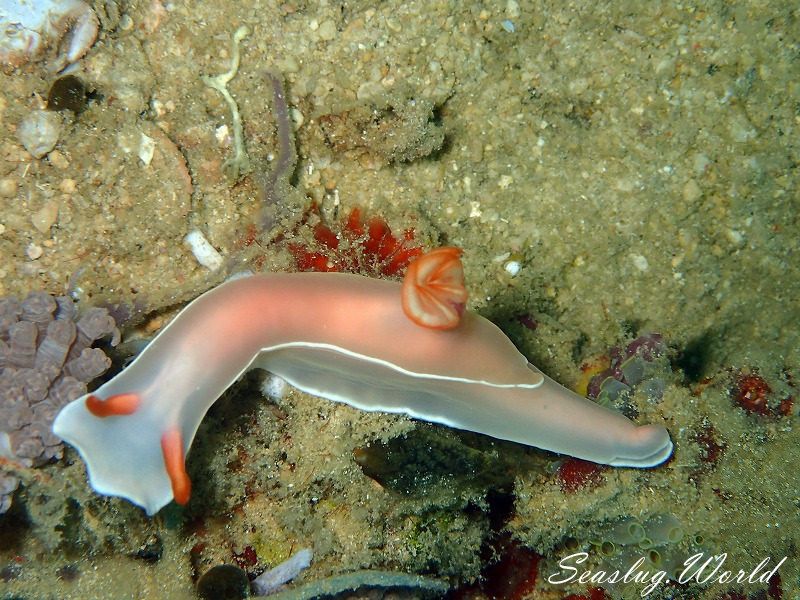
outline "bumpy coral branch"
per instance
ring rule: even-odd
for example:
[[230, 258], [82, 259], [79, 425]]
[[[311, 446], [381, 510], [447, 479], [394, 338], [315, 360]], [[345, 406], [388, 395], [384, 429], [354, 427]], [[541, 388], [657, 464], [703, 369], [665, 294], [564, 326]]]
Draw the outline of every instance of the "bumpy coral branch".
[[29, 469], [61, 455], [62, 447], [60, 440], [53, 435], [50, 428], [55, 415], [61, 407], [86, 392], [88, 383], [107, 370], [111, 361], [101, 350], [90, 347], [96, 340], [110, 335], [112, 344], [117, 344], [120, 335], [113, 318], [103, 308], [90, 308], [76, 321], [76, 309], [67, 296], [55, 298], [44, 292], [33, 292], [21, 302], [13, 298], [0, 298], [0, 515], [10, 507], [12, 495], [18, 486], [20, 469]]

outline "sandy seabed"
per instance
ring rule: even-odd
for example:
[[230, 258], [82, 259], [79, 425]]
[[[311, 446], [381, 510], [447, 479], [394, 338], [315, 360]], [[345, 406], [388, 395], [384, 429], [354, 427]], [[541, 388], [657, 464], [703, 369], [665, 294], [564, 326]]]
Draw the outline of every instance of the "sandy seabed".
[[[291, 271], [295, 263], [280, 234], [304, 245], [314, 240], [306, 209], [314, 202], [332, 230], [353, 207], [385, 219], [396, 233], [412, 228], [419, 244], [462, 247], [471, 308], [497, 323], [532, 362], [568, 387], [578, 386], [584, 367], [644, 333], [659, 332], [670, 349], [656, 377], [666, 385], [657, 400], [635, 388], [628, 399], [640, 422], [664, 422], [676, 445], [674, 460], [652, 471], [604, 470], [599, 480], [569, 493], [558, 479], [563, 460], [551, 454], [384, 415], [366, 414], [295, 392], [273, 403], [259, 400], [254, 376], [234, 388], [206, 419], [189, 459], [197, 496], [183, 512], [170, 508], [152, 520], [123, 501], [98, 497], [88, 487], [77, 455], [28, 474], [11, 511], [0, 519], [0, 598], [193, 598], [196, 577], [215, 564], [237, 562], [253, 574], [308, 546], [316, 551], [305, 582], [366, 567], [443, 577], [472, 595], [548, 599], [588, 593], [586, 584], [548, 584], [561, 557], [586, 549], [593, 571], [647, 556], [655, 567], [679, 564], [695, 552], [728, 553], [726, 568], [750, 570], [764, 557], [787, 557], [772, 584], [660, 585], [650, 598], [795, 598], [800, 593], [797, 398], [799, 368], [798, 167], [800, 16], [791, 3], [641, 3], [298, 2], [166, 3], [155, 1], [94, 3], [101, 35], [74, 71], [91, 92], [87, 107], [77, 115], [64, 112], [57, 146], [38, 160], [25, 151], [16, 132], [22, 119], [42, 107], [54, 78], [46, 57], [0, 76], [0, 294], [22, 296], [32, 289], [71, 295], [86, 305], [121, 302], [148, 315], [151, 330], [224, 276], [200, 266], [182, 239], [196, 228], [226, 257], [244, 256], [241, 267]], [[260, 210], [260, 189], [276, 155], [277, 139], [267, 68], [286, 80], [299, 158], [291, 186], [282, 186], [272, 233], [242, 254]], [[228, 86], [241, 114], [252, 170], [233, 181], [222, 166], [234, 151], [232, 115], [222, 96], [200, 79], [229, 70], [232, 33], [246, 24], [239, 69]], [[539, 557], [537, 578], [490, 591], [478, 584], [498, 536], [508, 540], [501, 563], [520, 548]], [[651, 549], [611, 540], [619, 522], [651, 523], [670, 517], [681, 535]], [[742, 377], [756, 375], [768, 385], [767, 415], [742, 409]], [[642, 584], [608, 585], [607, 598], [639, 598]], [[371, 444], [371, 460], [401, 462], [371, 470], [358, 461]], [[403, 438], [430, 451], [397, 450]]]

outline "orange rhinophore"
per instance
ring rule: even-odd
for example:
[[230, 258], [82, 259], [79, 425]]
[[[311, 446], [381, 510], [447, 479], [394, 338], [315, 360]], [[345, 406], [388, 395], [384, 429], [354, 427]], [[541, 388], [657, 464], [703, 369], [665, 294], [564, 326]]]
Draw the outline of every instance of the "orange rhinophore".
[[181, 505], [187, 504], [189, 500], [191, 492], [191, 482], [185, 469], [185, 465], [182, 434], [177, 427], [173, 427], [165, 432], [162, 436], [161, 441], [161, 446], [166, 470], [171, 483], [173, 495], [175, 502]]
[[94, 395], [89, 395], [86, 399], [85, 404], [90, 413], [97, 417], [103, 418], [111, 416], [121, 416], [133, 414], [139, 407], [141, 401], [139, 395], [134, 393], [123, 393], [112, 395], [103, 400]]
[[421, 326], [433, 329], [452, 329], [458, 325], [464, 312], [468, 293], [465, 288], [463, 268], [460, 259], [462, 253], [461, 249], [453, 247], [442, 247], [424, 255], [411, 263], [402, 284], [402, 306], [405, 313], [413, 322]]

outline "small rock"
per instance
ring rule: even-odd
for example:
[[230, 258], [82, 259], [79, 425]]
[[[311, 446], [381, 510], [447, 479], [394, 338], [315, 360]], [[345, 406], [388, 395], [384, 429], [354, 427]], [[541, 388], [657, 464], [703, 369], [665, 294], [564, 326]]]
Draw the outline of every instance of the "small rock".
[[142, 560], [150, 564], [155, 564], [160, 560], [163, 554], [163, 543], [161, 539], [158, 535], [154, 534], [149, 536], [136, 553], [134, 557]]
[[10, 178], [4, 178], [0, 180], [0, 197], [11, 198], [15, 196], [17, 192], [18, 187], [17, 180]]
[[142, 133], [138, 151], [138, 155], [143, 164], [147, 167], [151, 162], [154, 155], [155, 147], [155, 140]]
[[62, 129], [62, 119], [58, 113], [42, 110], [34, 110], [21, 121], [17, 129], [17, 136], [20, 142], [29, 153], [36, 158], [42, 158], [56, 146]]
[[634, 265], [638, 270], [642, 272], [646, 272], [649, 268], [649, 264], [647, 260], [643, 255], [632, 253], [630, 257]]
[[74, 179], [70, 178], [65, 178], [60, 182], [58, 187], [60, 191], [66, 194], [70, 194], [74, 193], [77, 189], [77, 183]]
[[0, 569], [0, 578], [3, 582], [7, 583], [18, 578], [22, 571], [22, 568], [17, 564], [9, 564]]
[[682, 194], [684, 199], [687, 203], [692, 204], [699, 200], [702, 195], [702, 191], [700, 187], [697, 182], [693, 179], [689, 179], [685, 184], [683, 188]]
[[516, 18], [520, 16], [521, 12], [519, 4], [516, 0], [507, 0], [506, 7], [505, 11], [508, 18]]
[[329, 19], [322, 22], [319, 27], [318, 34], [320, 38], [325, 41], [331, 41], [336, 37], [337, 31], [335, 23]]
[[35, 243], [30, 243], [26, 248], [26, 254], [30, 260], [36, 260], [42, 256], [43, 252], [43, 248]]
[[45, 204], [41, 209], [32, 214], [31, 219], [33, 225], [41, 234], [49, 234], [50, 228], [58, 217], [58, 206], [56, 202], [50, 201]]
[[98, 18], [90, 6], [81, 0], [38, 0], [34, 1], [3, 1], [0, 6], [0, 68], [7, 72], [32, 60], [36, 61], [42, 58], [48, 48], [57, 49], [58, 55], [50, 66], [53, 71], [59, 71], [69, 64], [75, 62], [85, 54], [95, 41], [99, 28]]
[[63, 153], [56, 149], [48, 154], [48, 159], [51, 165], [59, 169], [66, 169], [69, 165], [69, 161]]

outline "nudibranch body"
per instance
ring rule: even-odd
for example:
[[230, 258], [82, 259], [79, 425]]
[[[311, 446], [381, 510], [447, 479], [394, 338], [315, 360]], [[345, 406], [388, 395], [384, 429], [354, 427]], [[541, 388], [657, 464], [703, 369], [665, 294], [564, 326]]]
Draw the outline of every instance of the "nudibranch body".
[[667, 430], [655, 425], [638, 426], [620, 414], [570, 392], [536, 370], [493, 323], [466, 310], [455, 327], [445, 329], [420, 326], [405, 314], [401, 300], [401, 283], [342, 273], [258, 274], [226, 282], [193, 300], [126, 369], [93, 392], [68, 404], [54, 421], [54, 433], [77, 448], [86, 463], [91, 485], [100, 493], [125, 497], [153, 514], [173, 499], [183, 504], [189, 499], [190, 483], [182, 463], [205, 412], [232, 383], [250, 368], [262, 368], [280, 376], [303, 391], [369, 411], [392, 412], [616, 466], [650, 467], [665, 461], [673, 451]]

